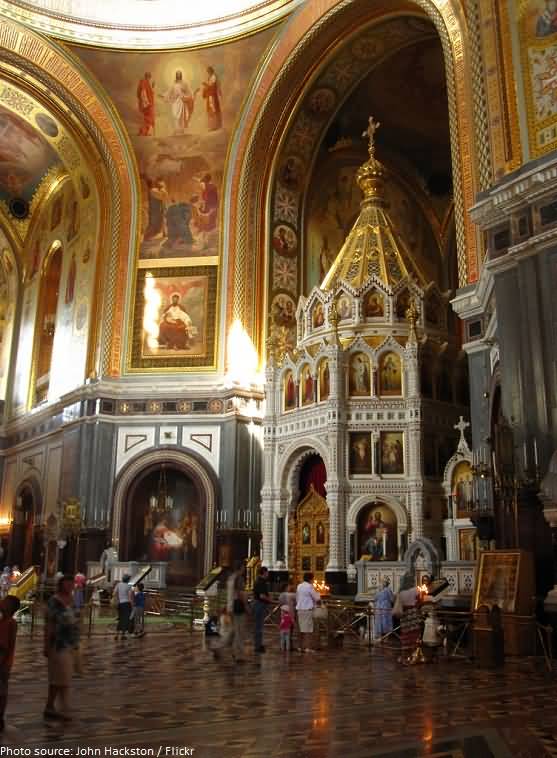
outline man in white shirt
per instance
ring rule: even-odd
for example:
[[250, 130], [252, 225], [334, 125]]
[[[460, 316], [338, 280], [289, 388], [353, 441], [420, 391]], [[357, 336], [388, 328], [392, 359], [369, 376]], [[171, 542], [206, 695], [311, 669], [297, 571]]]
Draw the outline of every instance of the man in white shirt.
[[310, 647], [311, 637], [313, 633], [313, 610], [317, 604], [319, 604], [321, 599], [319, 593], [313, 588], [313, 574], [309, 572], [304, 574], [303, 582], [298, 585], [296, 592], [296, 607], [301, 640], [301, 649], [307, 652], [312, 652]]

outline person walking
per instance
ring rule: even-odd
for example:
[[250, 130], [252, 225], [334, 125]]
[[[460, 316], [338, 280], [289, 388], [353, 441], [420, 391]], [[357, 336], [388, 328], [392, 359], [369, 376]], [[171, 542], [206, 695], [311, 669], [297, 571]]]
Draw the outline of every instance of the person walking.
[[116, 584], [114, 589], [113, 596], [115, 600], [118, 613], [118, 622], [115, 640], [119, 639], [124, 640], [129, 631], [130, 623], [130, 618], [132, 607], [132, 590], [129, 584], [130, 574], [124, 574], [121, 581]]
[[267, 567], [261, 566], [258, 573], [258, 577], [254, 585], [253, 592], [255, 604], [255, 652], [260, 653], [265, 653], [265, 648], [263, 644], [263, 630], [265, 618], [268, 607], [271, 602]]
[[244, 659], [244, 646], [247, 608], [247, 601], [245, 591], [245, 572], [243, 560], [234, 562], [234, 569], [227, 581], [227, 610], [232, 620], [232, 635], [231, 639], [232, 655], [236, 663], [241, 663]]
[[134, 636], [143, 636], [145, 633], [144, 623], [145, 605], [145, 598], [144, 585], [143, 583], [139, 583], [136, 591], [133, 597], [133, 622]]
[[[73, 607], [73, 576], [64, 575], [58, 580], [56, 593], [50, 598], [48, 602], [44, 636], [44, 654], [48, 661], [48, 695], [44, 713], [44, 719], [72, 720], [69, 714], [69, 697], [74, 665], [74, 655], [79, 646], [79, 623]], [[56, 700], [60, 702], [61, 710], [56, 710]]]
[[292, 630], [294, 626], [294, 617], [291, 613], [288, 603], [281, 606], [281, 616], [279, 625], [280, 637], [280, 645], [281, 651], [289, 652], [292, 648], [291, 639]]
[[377, 593], [375, 598], [374, 619], [374, 626], [375, 638], [380, 641], [393, 630], [392, 613], [395, 598], [390, 586], [390, 580], [388, 577], [383, 580], [383, 588]]
[[17, 630], [17, 623], [13, 617], [20, 606], [20, 600], [14, 596], [8, 596], [0, 602], [0, 611], [1, 615], [0, 622], [0, 732], [3, 732], [5, 727], [4, 716], [7, 704], [8, 684], [10, 674], [14, 659]]
[[296, 592], [296, 607], [298, 618], [298, 623], [301, 639], [301, 651], [310, 652], [314, 652], [310, 646], [314, 629], [313, 622], [313, 612], [315, 607], [321, 600], [320, 594], [313, 588], [313, 573], [309, 572], [303, 575], [303, 581], [298, 586]]

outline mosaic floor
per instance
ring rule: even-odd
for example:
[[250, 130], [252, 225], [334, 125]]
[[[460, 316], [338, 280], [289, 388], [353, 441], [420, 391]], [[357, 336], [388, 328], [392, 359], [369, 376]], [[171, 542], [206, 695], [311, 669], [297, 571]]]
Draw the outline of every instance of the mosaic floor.
[[481, 670], [461, 659], [401, 669], [392, 654], [355, 643], [314, 654], [280, 653], [275, 635], [267, 634], [267, 653], [258, 656], [249, 651], [245, 664], [236, 666], [226, 655], [219, 663], [201, 645], [201, 634], [178, 629], [116, 643], [109, 634], [84, 639], [84, 675], [75, 678], [73, 692], [74, 720], [66, 725], [46, 724], [42, 718], [46, 688], [46, 669], [39, 635], [20, 634], [12, 678], [3, 745], [7, 747], [69, 747], [71, 755], [127, 755], [114, 749], [138, 747], [149, 750], [143, 755], [248, 758], [333, 758], [377, 756], [383, 758], [426, 756], [441, 758], [536, 757], [557, 755], [557, 673], [548, 673], [540, 662], [508, 663], [503, 670]]

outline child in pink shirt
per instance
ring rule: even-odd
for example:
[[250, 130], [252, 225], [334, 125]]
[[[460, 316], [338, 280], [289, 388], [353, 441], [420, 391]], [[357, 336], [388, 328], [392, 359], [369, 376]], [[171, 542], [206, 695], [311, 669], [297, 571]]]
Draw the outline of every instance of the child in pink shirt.
[[291, 648], [291, 633], [294, 626], [294, 619], [291, 614], [289, 606], [285, 604], [281, 606], [281, 617], [279, 626], [280, 634], [280, 645], [282, 651], [289, 651]]

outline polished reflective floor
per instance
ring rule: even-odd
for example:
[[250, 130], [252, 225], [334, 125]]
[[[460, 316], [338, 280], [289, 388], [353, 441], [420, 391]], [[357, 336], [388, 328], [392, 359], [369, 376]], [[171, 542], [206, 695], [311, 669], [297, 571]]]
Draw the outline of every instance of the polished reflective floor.
[[200, 756], [308, 758], [384, 756], [388, 758], [422, 756], [481, 758], [492, 756], [557, 756], [557, 675], [546, 671], [542, 661], [509, 662], [500, 670], [481, 670], [462, 658], [405, 668], [397, 664], [394, 653], [347, 641], [343, 649], [324, 650], [314, 654], [280, 653], [277, 633], [267, 632], [267, 652], [256, 656], [249, 647], [244, 665], [235, 665], [226, 653], [220, 662], [202, 648], [201, 635], [167, 625], [140, 638], [117, 643], [109, 633], [96, 634], [83, 642], [83, 674], [73, 680], [73, 720], [66, 724], [46, 724], [42, 718], [46, 689], [46, 669], [39, 632], [32, 639], [24, 629], [20, 635], [11, 683], [3, 745], [14, 747], [56, 746], [72, 748], [70, 755], [125, 755], [124, 748], [144, 748], [143, 754], [162, 757], [190, 755]]

